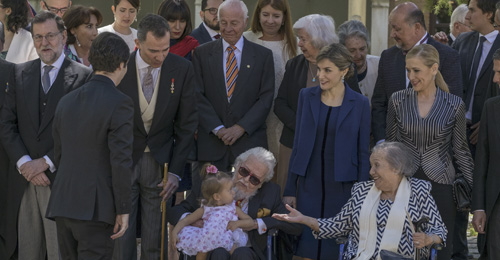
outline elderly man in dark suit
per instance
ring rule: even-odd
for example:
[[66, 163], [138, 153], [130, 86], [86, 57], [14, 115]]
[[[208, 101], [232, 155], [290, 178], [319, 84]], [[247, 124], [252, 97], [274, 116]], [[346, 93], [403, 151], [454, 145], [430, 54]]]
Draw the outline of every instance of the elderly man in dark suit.
[[219, 22], [218, 17], [218, 9], [221, 4], [224, 0], [202, 0], [201, 7], [200, 16], [203, 21], [199, 26], [199, 27], [193, 30], [190, 35], [196, 39], [200, 44], [202, 44], [216, 40], [220, 38], [219, 30], [220, 30]]
[[221, 29], [221, 39], [202, 45], [195, 50], [193, 60], [196, 76], [199, 84], [198, 99], [199, 118], [198, 139], [198, 161], [210, 161], [222, 171], [228, 171], [238, 155], [250, 148], [259, 146], [267, 147], [267, 142], [265, 120], [271, 108], [274, 88], [274, 70], [272, 52], [266, 48], [246, 40], [242, 35], [246, 27], [248, 10], [243, 1], [235, 0], [227, 0], [219, 7], [219, 17]]
[[461, 75], [460, 65], [457, 52], [449, 47], [437, 42], [427, 33], [423, 14], [413, 2], [406, 2], [396, 6], [389, 16], [389, 21], [391, 28], [391, 36], [397, 43], [397, 45], [383, 51], [380, 59], [378, 72], [379, 72], [372, 99], [372, 131], [375, 143], [385, 139], [386, 125], [386, 119], [388, 100], [393, 93], [411, 86], [409, 80], [406, 76], [405, 60], [405, 56], [408, 51], [415, 46], [425, 43], [432, 45], [438, 50], [440, 58], [440, 71], [449, 87], [451, 93], [462, 97], [462, 78], [456, 75]]
[[127, 62], [130, 55], [128, 45], [116, 34], [102, 33], [93, 41], [89, 56], [95, 74], [91, 80], [78, 89], [68, 94], [61, 99], [55, 112], [53, 126], [55, 164], [58, 168], [58, 174], [53, 186], [47, 210], [47, 217], [56, 221], [57, 227], [57, 236], [62, 259], [74, 260], [93, 259], [111, 259], [113, 252], [113, 240], [123, 235], [127, 229], [131, 204], [131, 190], [133, 126], [133, 101], [114, 87], [122, 80], [127, 68]]
[[[0, 201], [0, 259], [8, 259], [5, 244], [6, 238], [7, 218], [6, 218], [8, 210], [7, 208], [8, 194], [8, 173], [10, 164], [8, 156], [3, 146], [0, 141], [0, 198], [5, 198]], [[4, 102], [5, 94], [8, 92], [10, 87], [13, 83], [12, 77], [14, 74], [14, 64], [13, 64], [2, 59], [0, 59], [0, 112]]]
[[[500, 97], [494, 97], [486, 101], [482, 112], [481, 121], [476, 154], [473, 184], [472, 203], [473, 218], [472, 223], [475, 230], [484, 238], [478, 240], [478, 245], [481, 256], [479, 259], [500, 259], [500, 249], [498, 241], [500, 241], [500, 185], [500, 163], [498, 159], [500, 156]], [[500, 83], [500, 50], [497, 50], [493, 56], [494, 84], [497, 88]]]
[[[64, 24], [61, 18], [50, 12], [43, 11], [35, 16], [31, 27], [35, 48], [40, 58], [26, 63], [17, 65], [15, 71], [15, 85], [9, 88], [1, 115], [0, 136], [11, 161], [16, 165], [20, 175], [9, 176], [13, 179], [17, 177], [17, 182], [19, 194], [10, 194], [9, 203], [13, 202], [14, 214], [19, 213], [18, 221], [19, 239], [18, 251], [20, 259], [45, 259], [46, 253], [49, 259], [59, 259], [56, 235], [56, 226], [54, 222], [45, 218], [45, 213], [51, 190], [49, 186], [54, 180], [57, 168], [54, 163], [52, 124], [55, 109], [60, 99], [66, 94], [84, 84], [91, 72], [88, 68], [70, 60], [65, 57], [63, 51], [67, 36]], [[15, 241], [15, 225], [9, 232], [14, 234], [8, 241]]]
[[[193, 141], [198, 117], [196, 107], [193, 102], [196, 98], [195, 91], [194, 71], [190, 62], [179, 56], [169, 53], [170, 35], [170, 29], [166, 20], [161, 16], [149, 14], [142, 19], [138, 27], [137, 51], [132, 53], [128, 65], [128, 70], [118, 89], [133, 99], [135, 109], [134, 116], [134, 143], [133, 147], [134, 173], [132, 177], [132, 211], [130, 215], [130, 231], [117, 241], [113, 258], [122, 260], [136, 259], [136, 223], [141, 223], [141, 257], [147, 259], [160, 259], [161, 213], [158, 209], [162, 200], [170, 199], [171, 195], [176, 191], [179, 181], [183, 174], [186, 161]], [[168, 182], [163, 188], [158, 185], [162, 183], [164, 163], [168, 163]], [[141, 198], [141, 220], [137, 219], [138, 203]]]
[[[267, 231], [271, 229], [277, 229], [289, 234], [297, 235], [301, 233], [302, 229], [299, 225], [276, 220], [271, 217], [273, 213], [279, 213], [288, 212], [281, 200], [280, 188], [277, 184], [269, 182], [272, 178], [276, 161], [272, 153], [261, 147], [256, 147], [246, 151], [238, 156], [235, 161], [235, 171], [233, 176], [235, 195], [235, 200], [240, 201], [239, 207], [252, 218], [245, 222], [240, 227], [248, 232], [249, 247], [241, 247], [236, 249], [231, 256], [224, 248], [219, 248], [209, 253], [208, 259], [235, 259], [239, 260], [254, 259], [266, 259], [267, 251], [266, 245], [267, 235]], [[193, 187], [192, 192], [187, 199], [167, 212], [167, 219], [170, 223], [175, 225], [179, 219], [199, 208], [200, 186]], [[255, 185], [248, 180], [255, 177], [259, 180], [259, 184]], [[269, 210], [266, 214], [266, 209]]]

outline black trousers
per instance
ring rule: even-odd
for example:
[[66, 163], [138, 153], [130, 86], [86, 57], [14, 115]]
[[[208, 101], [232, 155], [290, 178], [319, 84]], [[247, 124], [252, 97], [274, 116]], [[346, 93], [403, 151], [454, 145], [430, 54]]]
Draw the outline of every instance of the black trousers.
[[500, 198], [498, 198], [494, 206], [492, 211], [488, 217], [489, 222], [486, 223], [486, 232], [485, 236], [486, 242], [485, 250], [481, 253], [480, 260], [496, 260], [500, 259], [500, 220], [499, 222], [500, 216]]
[[89, 221], [77, 220], [68, 218], [58, 217], [56, 220], [58, 242], [62, 260], [106, 260], [112, 258], [114, 241], [110, 238], [113, 233], [113, 226], [107, 223], [95, 221]]

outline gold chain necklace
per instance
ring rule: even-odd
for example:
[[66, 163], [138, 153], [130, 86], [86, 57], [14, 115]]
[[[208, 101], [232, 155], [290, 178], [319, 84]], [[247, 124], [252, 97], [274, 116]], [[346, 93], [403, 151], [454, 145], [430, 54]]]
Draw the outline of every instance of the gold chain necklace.
[[315, 76], [312, 71], [311, 68], [310, 63], [308, 68], [312, 78], [312, 82], [315, 82], [316, 80], [316, 76], [318, 75]]

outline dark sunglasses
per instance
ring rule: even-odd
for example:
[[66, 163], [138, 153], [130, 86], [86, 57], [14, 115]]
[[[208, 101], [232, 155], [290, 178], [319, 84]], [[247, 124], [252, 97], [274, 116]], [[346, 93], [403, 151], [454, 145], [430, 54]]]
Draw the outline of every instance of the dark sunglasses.
[[261, 182], [258, 178], [247, 169], [245, 167], [241, 166], [240, 165], [238, 172], [243, 178], [247, 178], [245, 177], [250, 176], [249, 181], [252, 185], [256, 186], [260, 184]]

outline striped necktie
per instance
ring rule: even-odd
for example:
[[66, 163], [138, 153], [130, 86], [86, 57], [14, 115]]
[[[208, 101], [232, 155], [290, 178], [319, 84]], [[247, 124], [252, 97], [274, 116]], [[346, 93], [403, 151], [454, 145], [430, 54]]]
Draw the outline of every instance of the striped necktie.
[[237, 62], [234, 51], [235, 51], [236, 47], [234, 46], [229, 46], [226, 50], [228, 53], [226, 63], [226, 82], [228, 102], [231, 98], [234, 91], [236, 79], [237, 79], [238, 69]]

